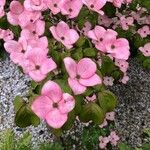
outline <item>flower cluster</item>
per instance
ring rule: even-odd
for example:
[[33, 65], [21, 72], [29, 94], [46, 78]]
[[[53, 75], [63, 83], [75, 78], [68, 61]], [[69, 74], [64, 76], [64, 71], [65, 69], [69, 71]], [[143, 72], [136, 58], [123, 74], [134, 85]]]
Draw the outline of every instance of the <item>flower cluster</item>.
[[[81, 121], [88, 124], [92, 122], [99, 125], [100, 129], [104, 127], [110, 122], [114, 120], [114, 109], [117, 103], [115, 95], [107, 89], [107, 86], [111, 86], [118, 81], [126, 84], [129, 79], [127, 72], [129, 65], [128, 60], [130, 56], [135, 55], [131, 52], [138, 50], [138, 54], [142, 55], [142, 61], [145, 66], [149, 66], [150, 46], [150, 42], [149, 38], [150, 32], [150, 16], [144, 12], [148, 11], [138, 5], [134, 11], [130, 11], [130, 5], [132, 5], [132, 0], [25, 0], [21, 1], [13, 0], [5, 6], [6, 0], [0, 0], [0, 16], [2, 23], [0, 22], [0, 39], [3, 39], [5, 49], [9, 54], [12, 61], [22, 68], [23, 72], [32, 78], [31, 85], [31, 89], [29, 93], [29, 103], [23, 105], [18, 111], [16, 119], [17, 125], [23, 124], [19, 122], [26, 112], [29, 119], [24, 120], [24, 122], [28, 121], [25, 126], [37, 124], [39, 118], [45, 120], [50, 127], [57, 129], [66, 129], [71, 128], [76, 118]], [[110, 143], [115, 146], [119, 139], [114, 131], [107, 137], [100, 137], [100, 148], [104, 149]], [[6, 27], [3, 23], [8, 21], [9, 23]], [[125, 12], [123, 10], [125, 6], [128, 8]]]
[[107, 145], [109, 142], [113, 145], [116, 146], [120, 138], [119, 137], [116, 133], [115, 131], [112, 131], [108, 137], [104, 137], [100, 136], [99, 138], [100, 144], [99, 142], [99, 147], [102, 149], [106, 149]]

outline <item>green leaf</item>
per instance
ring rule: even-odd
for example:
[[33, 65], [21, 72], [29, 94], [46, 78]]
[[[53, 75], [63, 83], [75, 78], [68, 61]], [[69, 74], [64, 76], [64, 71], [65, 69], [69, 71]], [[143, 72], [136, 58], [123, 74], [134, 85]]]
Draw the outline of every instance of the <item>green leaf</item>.
[[148, 69], [150, 69], [150, 57], [146, 58], [143, 62], [143, 66]]
[[63, 130], [67, 130], [71, 129], [71, 128], [74, 124], [76, 118], [75, 111], [71, 111], [68, 115], [68, 119], [66, 123], [64, 124], [62, 128]]
[[58, 79], [54, 81], [57, 82], [63, 90], [65, 92], [71, 94], [72, 92], [68, 84], [68, 81], [64, 79]]
[[75, 106], [74, 110], [76, 115], [77, 115], [81, 112], [82, 108], [82, 104], [84, 99], [83, 96], [79, 95], [75, 95], [77, 96], [74, 96], [75, 100]]
[[144, 144], [142, 147], [143, 150], [149, 150], [150, 148], [150, 144]]
[[16, 125], [22, 128], [24, 128], [31, 125], [37, 126], [40, 122], [40, 120], [30, 109], [27, 105], [23, 106], [17, 111], [15, 118], [15, 121]]
[[76, 46], [80, 48], [81, 47], [83, 46], [86, 40], [87, 39], [83, 36], [80, 36], [80, 37], [76, 43]]
[[124, 143], [119, 143], [118, 146], [118, 150], [131, 150], [133, 149], [126, 144]]
[[82, 48], [78, 48], [74, 50], [73, 50], [71, 55], [73, 59], [77, 60], [77, 61], [83, 58], [83, 53]]
[[104, 117], [104, 113], [102, 109], [95, 103], [90, 103], [86, 104], [82, 109], [82, 113], [79, 115], [79, 119], [84, 122], [87, 122], [91, 120], [96, 124], [100, 124], [103, 123]]
[[29, 132], [25, 132], [27, 133], [24, 133], [22, 138], [18, 140], [16, 144], [15, 143], [16, 150], [30, 150], [31, 142], [32, 137]]
[[10, 129], [8, 129], [2, 132], [0, 132], [0, 138], [1, 136], [0, 141], [0, 150], [14, 150], [15, 145], [14, 138], [14, 132]]
[[96, 49], [94, 48], [87, 48], [83, 50], [83, 53], [84, 57], [95, 57], [96, 55]]
[[146, 128], [145, 130], [144, 128], [144, 132], [147, 136], [148, 134], [149, 139], [150, 137], [150, 128]]
[[51, 143], [53, 144], [48, 143], [44, 143], [40, 145], [39, 150], [63, 150], [62, 146], [60, 144], [56, 143]]
[[16, 96], [13, 103], [15, 112], [17, 112], [24, 104], [25, 106], [25, 103], [23, 99], [19, 96]]
[[111, 75], [112, 72], [117, 69], [117, 68], [112, 60], [107, 56], [103, 56], [102, 59], [102, 64], [101, 69], [100, 69], [103, 76], [105, 76], [108, 75], [106, 76]]
[[113, 111], [117, 104], [117, 101], [115, 95], [111, 92], [106, 90], [106, 91], [99, 92], [98, 95], [98, 101], [100, 105], [106, 112], [110, 112]]

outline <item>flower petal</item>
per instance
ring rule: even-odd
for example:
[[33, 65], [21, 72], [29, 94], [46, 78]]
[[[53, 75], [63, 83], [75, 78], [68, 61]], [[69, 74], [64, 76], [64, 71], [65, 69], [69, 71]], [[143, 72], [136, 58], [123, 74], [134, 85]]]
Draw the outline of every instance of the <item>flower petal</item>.
[[68, 113], [73, 110], [73, 109], [75, 106], [75, 100], [70, 94], [66, 93], [63, 94], [63, 98], [59, 103], [59, 109], [61, 113]]
[[102, 82], [102, 79], [96, 74], [91, 77], [87, 79], [79, 79], [79, 83], [85, 86], [93, 86], [99, 84], [103, 83]]
[[45, 83], [41, 91], [41, 94], [47, 96], [51, 99], [54, 101], [52, 102], [59, 102], [61, 100], [62, 96], [62, 91], [59, 85], [56, 83], [52, 81], [49, 81]]
[[94, 75], [96, 71], [96, 66], [95, 61], [94, 63], [91, 59], [87, 58], [84, 58], [80, 60], [77, 65], [77, 74], [81, 76], [81, 78], [88, 78]]
[[53, 58], [48, 58], [50, 59], [46, 59], [43, 63], [41, 67], [41, 72], [44, 74], [46, 74], [53, 70], [57, 67], [56, 64], [52, 59]]
[[55, 109], [51, 111], [46, 115], [46, 120], [48, 124], [52, 127], [57, 129], [62, 127], [65, 123], [66, 122], [68, 117], [67, 118], [67, 114], [61, 114], [59, 110], [57, 109]]
[[64, 61], [65, 67], [68, 73], [71, 78], [75, 78], [76, 76], [77, 69], [77, 65], [75, 61], [70, 57], [66, 57], [65, 59], [64, 57]]
[[45, 119], [45, 118], [47, 114], [52, 108], [52, 100], [51, 100], [46, 96], [39, 96], [39, 98], [38, 96], [32, 104], [31, 108], [32, 110], [39, 118], [44, 119]]
[[75, 95], [78, 95], [84, 93], [86, 91], [86, 87], [80, 84], [79, 83], [76, 79], [74, 79], [68, 78], [68, 82], [70, 87], [73, 91]]

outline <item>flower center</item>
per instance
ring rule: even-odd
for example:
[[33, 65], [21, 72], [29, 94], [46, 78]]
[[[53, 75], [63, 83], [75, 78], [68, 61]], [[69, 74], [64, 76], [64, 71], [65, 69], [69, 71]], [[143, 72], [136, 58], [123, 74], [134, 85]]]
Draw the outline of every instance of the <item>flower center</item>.
[[80, 75], [77, 75], [76, 78], [79, 79], [80, 79]]
[[111, 49], [115, 49], [115, 45], [111, 45]]
[[57, 7], [57, 4], [56, 3], [52, 6]]
[[103, 40], [103, 38], [100, 38], [101, 43]]
[[65, 37], [61, 37], [61, 40], [65, 40]]
[[39, 70], [40, 68], [39, 64], [38, 66], [37, 64], [35, 67], [36, 70]]
[[74, 11], [70, 8], [69, 11], [70, 12]]
[[58, 103], [53, 103], [53, 107], [56, 108], [58, 108]]
[[92, 8], [94, 8], [94, 5], [92, 4], [89, 6]]
[[22, 50], [21, 53], [25, 53], [25, 50]]

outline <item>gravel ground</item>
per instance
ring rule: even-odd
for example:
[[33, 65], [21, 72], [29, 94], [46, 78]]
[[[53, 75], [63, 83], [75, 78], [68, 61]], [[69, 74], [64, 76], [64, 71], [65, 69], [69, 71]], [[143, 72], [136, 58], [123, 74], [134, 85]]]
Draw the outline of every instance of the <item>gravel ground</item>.
[[[150, 128], [150, 88], [150, 71], [144, 69], [138, 64], [136, 60], [131, 60], [130, 65], [129, 74], [130, 80], [127, 85], [120, 85], [120, 84], [113, 86], [112, 90], [118, 97], [118, 106], [116, 112], [117, 113], [116, 118], [116, 129], [121, 137], [122, 141], [127, 141], [133, 146], [139, 146], [143, 142], [142, 133], [143, 128], [148, 127]], [[25, 96], [28, 89], [29, 78], [27, 77], [18, 70], [16, 66], [7, 59], [0, 63], [0, 130], [3, 130], [7, 128], [13, 128], [17, 136], [21, 136], [22, 132], [27, 130], [31, 132], [33, 136], [33, 143], [36, 147], [37, 141], [40, 143], [46, 141], [54, 142], [55, 138], [52, 134], [49, 133], [44, 122], [42, 122], [39, 126], [35, 128], [33, 127], [29, 127], [25, 129], [21, 129], [15, 126], [14, 122], [14, 118], [13, 103], [14, 96], [18, 95]], [[67, 135], [75, 141], [78, 141], [78, 135], [79, 137], [83, 128], [80, 124], [78, 124], [76, 130], [72, 131], [71, 132], [72, 137], [70, 137], [70, 132], [63, 137], [67, 139]], [[77, 143], [75, 142], [74, 148]]]
[[136, 146], [140, 146], [144, 141], [143, 136], [143, 129], [146, 128], [150, 128], [150, 70], [143, 69], [137, 61], [138, 60], [134, 59], [130, 62], [130, 67], [128, 73], [130, 79], [127, 85], [124, 85], [124, 86], [120, 84], [113, 86], [112, 90], [118, 97], [118, 106], [116, 112], [116, 129], [120, 135], [122, 141], [126, 141], [131, 145], [134, 147]]
[[46, 125], [43, 121], [38, 127], [29, 127], [25, 129], [22, 129], [15, 126], [14, 121], [14, 117], [13, 102], [14, 96], [19, 95], [24, 96], [27, 94], [28, 88], [28, 84], [30, 80], [30, 79], [19, 71], [17, 66], [15, 65], [7, 59], [4, 62], [0, 61], [0, 131], [9, 128], [13, 129], [16, 134], [16, 138], [17, 137], [21, 136], [24, 131], [29, 131], [31, 132], [33, 137], [32, 141], [34, 146], [36, 147], [38, 143], [43, 143], [41, 142], [48, 141], [53, 142], [54, 138], [54, 136], [48, 132], [47, 127], [46, 129]]

